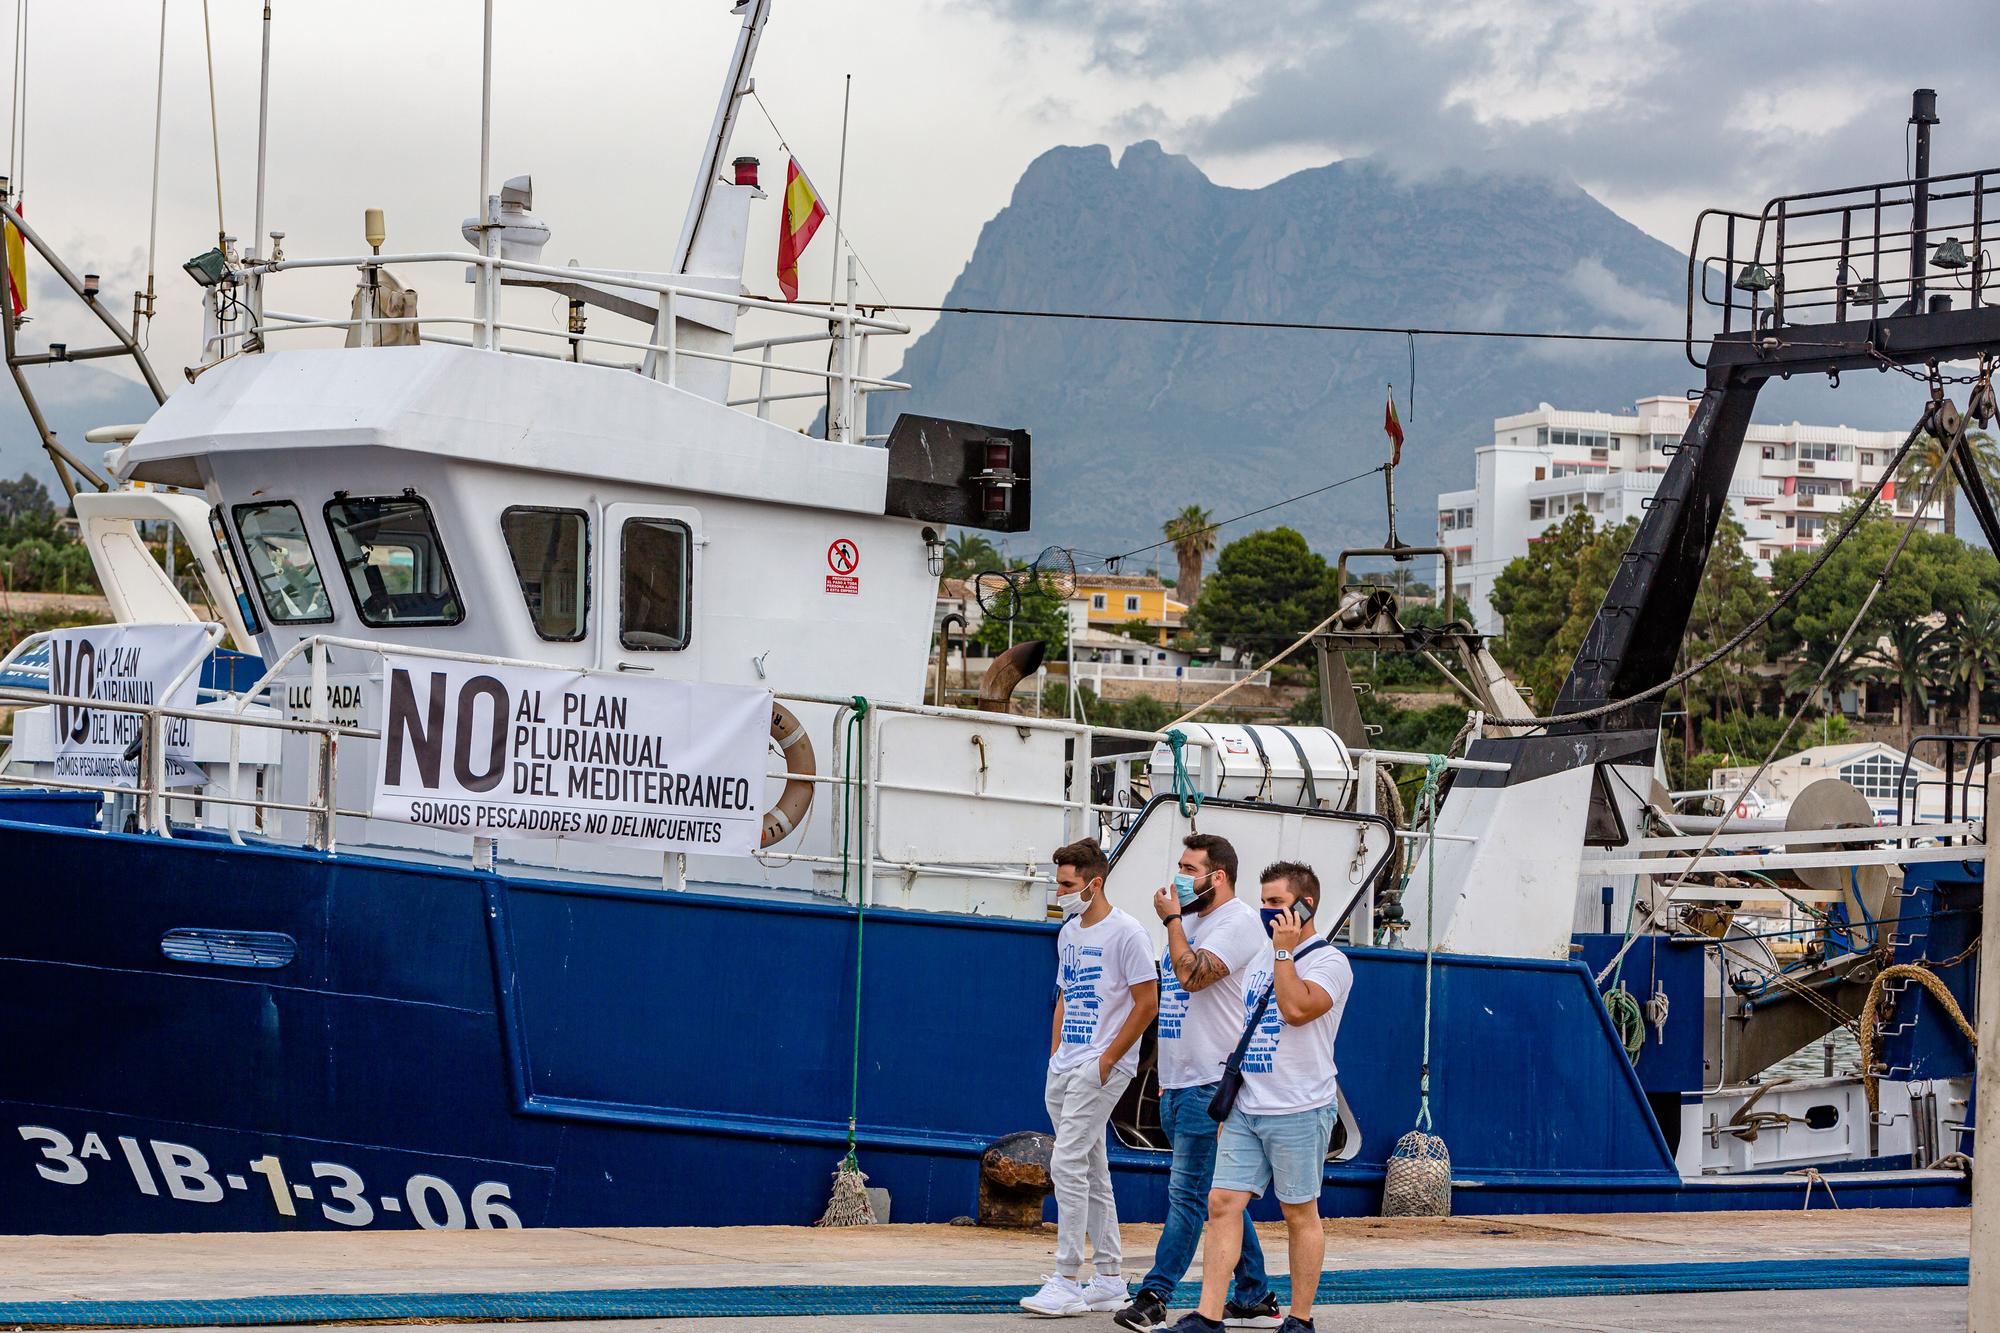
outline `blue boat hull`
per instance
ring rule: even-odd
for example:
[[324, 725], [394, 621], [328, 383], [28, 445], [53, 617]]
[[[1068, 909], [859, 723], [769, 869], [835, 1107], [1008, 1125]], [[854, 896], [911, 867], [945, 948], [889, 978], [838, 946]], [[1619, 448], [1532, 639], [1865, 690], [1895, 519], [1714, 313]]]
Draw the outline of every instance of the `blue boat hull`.
[[[0, 821], [0, 862], [17, 867], [0, 902], [0, 1229], [44, 1233], [324, 1227], [807, 1223], [820, 1213], [847, 1137], [859, 949], [859, 1160], [901, 1221], [942, 1221], [974, 1211], [980, 1153], [1003, 1133], [1047, 1127], [1040, 1097], [1053, 969], [1053, 926], [986, 919], [845, 907], [539, 881], [369, 859]], [[1681, 1180], [1646, 1096], [1582, 964], [1454, 956], [1437, 960], [1432, 1111], [1452, 1151], [1460, 1212], [1799, 1207], [1800, 1177]], [[1356, 982], [1338, 1044], [1343, 1087], [1362, 1134], [1356, 1159], [1327, 1168], [1324, 1207], [1337, 1216], [1378, 1211], [1384, 1161], [1415, 1116], [1422, 1019], [1422, 957], [1401, 951], [1351, 949]], [[1839, 1180], [1843, 1206], [1964, 1204], [1962, 1181], [1849, 1174]], [[171, 931], [289, 939], [294, 957], [275, 967], [165, 955], [161, 940]], [[1155, 1221], [1165, 1213], [1166, 1154], [1114, 1146], [1112, 1158], [1122, 1216]]]

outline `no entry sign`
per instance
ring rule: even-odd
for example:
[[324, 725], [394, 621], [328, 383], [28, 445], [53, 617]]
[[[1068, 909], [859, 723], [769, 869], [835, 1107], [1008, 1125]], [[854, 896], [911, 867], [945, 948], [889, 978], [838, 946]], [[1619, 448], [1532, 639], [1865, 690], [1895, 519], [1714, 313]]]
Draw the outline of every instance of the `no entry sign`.
[[832, 594], [858, 594], [860, 587], [858, 572], [860, 555], [857, 543], [847, 538], [840, 538], [833, 541], [827, 549], [826, 558], [828, 570], [825, 581], [825, 592]]

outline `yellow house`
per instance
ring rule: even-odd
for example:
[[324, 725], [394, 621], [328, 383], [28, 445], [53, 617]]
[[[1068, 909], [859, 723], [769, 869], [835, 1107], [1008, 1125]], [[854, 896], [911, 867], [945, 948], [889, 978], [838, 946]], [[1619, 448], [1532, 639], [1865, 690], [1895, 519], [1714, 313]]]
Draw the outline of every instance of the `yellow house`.
[[1075, 598], [1083, 603], [1088, 626], [1114, 631], [1134, 621], [1142, 621], [1155, 632], [1155, 645], [1164, 647], [1183, 624], [1188, 607], [1170, 597], [1168, 589], [1155, 576], [1078, 573]]

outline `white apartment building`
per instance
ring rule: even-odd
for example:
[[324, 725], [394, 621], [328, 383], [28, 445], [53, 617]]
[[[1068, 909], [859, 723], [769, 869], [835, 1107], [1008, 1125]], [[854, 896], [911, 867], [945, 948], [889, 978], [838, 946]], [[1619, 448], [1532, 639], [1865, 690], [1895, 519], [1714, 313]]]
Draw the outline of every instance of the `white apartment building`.
[[[1439, 494], [1438, 545], [1451, 549], [1456, 595], [1476, 629], [1496, 634], [1502, 626], [1490, 600], [1495, 579], [1510, 561], [1525, 554], [1544, 532], [1580, 508], [1591, 513], [1600, 526], [1614, 526], [1646, 509], [1690, 420], [1695, 403], [1679, 395], [1639, 399], [1633, 415], [1558, 410], [1545, 402], [1532, 412], [1496, 419], [1493, 443], [1475, 450], [1476, 484], [1470, 489]], [[1747, 531], [1743, 549], [1767, 578], [1772, 558], [1788, 549], [1818, 546], [1827, 524], [1852, 494], [1870, 488], [1904, 439], [1904, 433], [1796, 423], [1750, 426], [1727, 494], [1730, 513]], [[1910, 517], [1915, 498], [1896, 494], [1893, 481], [1883, 492], [1898, 516]], [[1942, 516], [1935, 508], [1921, 519], [1930, 530], [1942, 528]], [[1438, 586], [1444, 586], [1443, 560], [1436, 567]]]

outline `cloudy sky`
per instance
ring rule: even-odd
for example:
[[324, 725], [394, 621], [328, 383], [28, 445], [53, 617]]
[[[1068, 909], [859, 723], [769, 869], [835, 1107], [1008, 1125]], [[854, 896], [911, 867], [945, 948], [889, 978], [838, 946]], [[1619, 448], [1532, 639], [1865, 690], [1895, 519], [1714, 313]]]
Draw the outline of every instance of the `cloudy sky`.
[[[1373, 153], [1412, 173], [1465, 164], [1566, 174], [1657, 237], [1684, 247], [1694, 211], [1707, 202], [1752, 206], [1775, 192], [1902, 175], [1909, 89], [1923, 83], [1940, 90], [1939, 170], [1965, 169], [2000, 153], [2000, 104], [1979, 92], [1994, 72], [1980, 7], [1960, 2], [1884, 8], [1857, 0], [1761, 0], [1754, 5], [1673, 0], [1431, 0], [1424, 4], [1290, 0], [777, 0], [755, 75], [763, 101], [822, 190], [832, 193], [839, 163], [842, 75], [854, 76], [846, 228], [883, 293], [911, 303], [939, 300], [1028, 161], [1053, 144], [1158, 139], [1223, 183], [1249, 188], [1335, 157]], [[497, 0], [494, 180], [530, 171], [554, 260], [645, 270], [667, 262], [737, 22], [725, 0]], [[387, 209], [391, 250], [459, 248], [458, 223], [477, 206], [479, 0], [276, 0], [267, 215], [293, 255], [355, 252], [366, 205]], [[29, 214], [81, 268], [104, 272], [113, 308], [125, 309], [145, 269], [159, 0], [28, 0], [27, 116], [11, 129]], [[179, 263], [212, 244], [218, 227], [200, 0], [168, 0], [159, 262], [162, 303], [152, 342], [164, 377], [176, 378], [198, 343], [194, 290]], [[252, 223], [260, 3], [210, 0], [220, 123], [223, 225], [247, 242]], [[750, 286], [769, 291], [775, 202], [753, 216]], [[752, 104], [735, 145], [783, 172], [778, 137]], [[301, 278], [280, 303], [327, 313], [342, 291]], [[455, 273], [419, 274], [428, 309], [463, 298]], [[80, 341], [82, 327], [47, 299], [35, 333]], [[825, 291], [830, 246], [822, 238], [805, 264], [806, 292]]]

